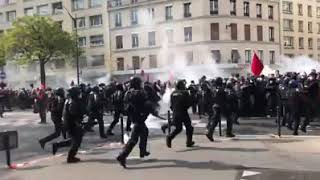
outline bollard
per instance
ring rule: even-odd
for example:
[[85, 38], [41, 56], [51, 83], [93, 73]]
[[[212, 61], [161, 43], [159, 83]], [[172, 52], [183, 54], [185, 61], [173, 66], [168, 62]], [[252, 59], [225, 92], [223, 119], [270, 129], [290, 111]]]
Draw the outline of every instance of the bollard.
[[121, 131], [121, 143], [124, 144], [124, 124], [123, 115], [120, 115]]
[[221, 138], [222, 134], [222, 129], [221, 120], [221, 116], [219, 116], [219, 135]]
[[169, 109], [168, 111], [168, 115], [167, 113], [168, 117], [168, 135], [172, 134], [171, 133], [171, 113]]
[[281, 107], [277, 106], [277, 118], [278, 132], [278, 136], [281, 137], [281, 121], [280, 108]]
[[9, 135], [5, 135], [4, 138], [4, 143], [6, 154], [7, 166], [10, 167], [11, 167], [11, 159], [10, 148], [9, 139]]

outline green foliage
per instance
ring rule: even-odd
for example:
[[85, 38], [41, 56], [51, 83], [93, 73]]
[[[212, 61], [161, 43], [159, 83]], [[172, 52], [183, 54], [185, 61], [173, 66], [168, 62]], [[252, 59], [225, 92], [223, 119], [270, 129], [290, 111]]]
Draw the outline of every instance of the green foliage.
[[4, 66], [6, 64], [5, 55], [5, 48], [4, 39], [3, 35], [0, 35], [0, 66]]
[[48, 17], [38, 16], [27, 16], [17, 20], [17, 21], [13, 23], [13, 27], [7, 33], [4, 40], [6, 53], [7, 57], [13, 60], [17, 60], [19, 64], [26, 64], [31, 63], [35, 61], [39, 61], [42, 63], [46, 63], [49, 61], [56, 59], [73, 59], [74, 54], [76, 47], [75, 37], [73, 34], [66, 32], [61, 29], [59, 24]]

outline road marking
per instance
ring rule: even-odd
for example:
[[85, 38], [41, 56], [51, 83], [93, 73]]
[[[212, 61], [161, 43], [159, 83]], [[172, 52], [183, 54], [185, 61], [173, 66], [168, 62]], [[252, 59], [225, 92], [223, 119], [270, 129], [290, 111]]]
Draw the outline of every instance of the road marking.
[[243, 171], [243, 173], [242, 177], [254, 176], [255, 175], [262, 174], [260, 172], [250, 171]]

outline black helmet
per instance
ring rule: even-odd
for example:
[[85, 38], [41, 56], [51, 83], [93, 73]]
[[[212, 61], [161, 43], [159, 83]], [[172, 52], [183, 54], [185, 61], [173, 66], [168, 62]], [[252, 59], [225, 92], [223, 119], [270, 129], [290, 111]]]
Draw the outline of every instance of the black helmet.
[[68, 92], [70, 97], [73, 98], [77, 98], [80, 94], [81, 92], [79, 88], [77, 87], [73, 87], [69, 89]]
[[226, 84], [226, 88], [231, 89], [233, 88], [233, 83], [231, 79], [227, 81]]
[[185, 80], [178, 80], [176, 84], [176, 89], [179, 90], [185, 90], [186, 89], [186, 85]]
[[119, 90], [123, 91], [124, 89], [123, 84], [119, 83], [116, 85], [116, 89]]
[[142, 81], [140, 77], [132, 77], [130, 81], [130, 87], [136, 89], [141, 89], [142, 87]]
[[92, 89], [92, 92], [97, 93], [99, 93], [100, 89], [98, 86], [94, 86]]
[[65, 96], [65, 93], [63, 88], [59, 88], [55, 90], [54, 93], [54, 94], [58, 96], [63, 97]]
[[296, 80], [293, 79], [289, 81], [289, 88], [298, 88], [298, 84]]
[[217, 77], [215, 81], [215, 85], [218, 86], [223, 86], [223, 79], [221, 77]]

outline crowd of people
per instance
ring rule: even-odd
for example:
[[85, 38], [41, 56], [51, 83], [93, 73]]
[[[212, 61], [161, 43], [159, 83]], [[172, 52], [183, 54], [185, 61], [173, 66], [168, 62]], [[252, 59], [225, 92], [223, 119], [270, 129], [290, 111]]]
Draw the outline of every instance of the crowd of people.
[[[312, 119], [318, 116], [316, 105], [320, 104], [319, 87], [320, 74], [313, 70], [310, 74], [293, 72], [281, 74], [277, 70], [275, 74], [267, 76], [262, 75], [257, 77], [251, 76], [245, 77], [235, 74], [228, 78], [219, 77], [210, 79], [205, 76], [201, 77], [198, 82], [192, 81], [188, 84], [186, 80], [181, 79], [174, 82], [155, 82], [143, 81], [141, 77], [136, 76], [124, 83], [114, 82], [94, 86], [82, 84], [76, 86], [72, 83], [72, 87], [66, 90], [62, 88], [53, 89], [42, 86], [36, 89], [32, 86], [30, 90], [22, 89], [18, 91], [15, 96], [21, 109], [33, 107], [34, 113], [39, 113], [41, 123], [45, 123], [47, 111], [51, 111], [51, 118], [55, 128], [54, 133], [38, 141], [43, 149], [47, 142], [62, 136], [65, 140], [52, 144], [53, 155], [62, 147], [70, 147], [67, 159], [68, 164], [81, 161], [76, 156], [82, 140], [84, 133], [93, 131], [93, 127], [98, 124], [100, 137], [105, 138], [114, 135], [113, 130], [122, 115], [127, 117], [126, 130], [131, 132], [130, 138], [117, 159], [122, 166], [126, 168], [126, 159], [139, 141], [140, 158], [151, 155], [147, 150], [148, 128], [145, 122], [150, 114], [163, 119], [159, 113], [161, 98], [169, 89], [173, 89], [170, 98], [170, 108], [172, 112], [172, 121], [168, 124], [164, 124], [161, 128], [164, 133], [170, 128], [174, 127], [173, 131], [167, 133], [166, 144], [170, 149], [174, 139], [182, 130], [185, 125], [187, 139], [186, 146], [190, 147], [194, 146], [192, 120], [189, 113], [197, 114], [201, 117], [206, 117], [208, 121], [206, 136], [210, 141], [214, 141], [213, 137], [215, 129], [223, 116], [227, 121], [226, 137], [234, 137], [233, 130], [233, 123], [239, 124], [239, 117], [262, 116], [272, 117], [279, 116], [283, 117], [281, 123], [293, 131], [294, 136], [299, 134], [299, 127], [302, 132], [306, 132], [306, 128]], [[106, 131], [103, 118], [105, 112], [113, 114], [113, 120]], [[1, 96], [5, 88], [1, 88], [0, 95], [1, 104], [8, 106], [8, 102], [2, 99], [7, 99], [8, 94]]]

